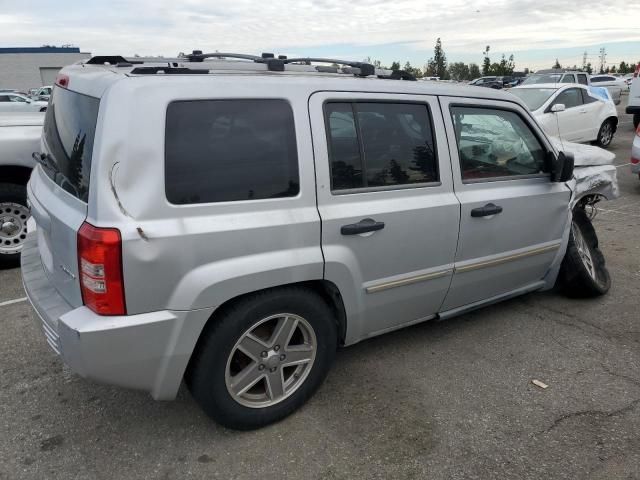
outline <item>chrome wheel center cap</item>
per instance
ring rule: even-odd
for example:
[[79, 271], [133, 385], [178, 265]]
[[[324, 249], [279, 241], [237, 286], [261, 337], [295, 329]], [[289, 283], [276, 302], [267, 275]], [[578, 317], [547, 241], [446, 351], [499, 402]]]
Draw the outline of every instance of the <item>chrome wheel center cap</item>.
[[4, 234], [9, 235], [13, 235], [17, 233], [20, 229], [20, 227], [15, 223], [13, 219], [9, 219], [11, 220], [4, 221], [2, 224], [0, 229]]

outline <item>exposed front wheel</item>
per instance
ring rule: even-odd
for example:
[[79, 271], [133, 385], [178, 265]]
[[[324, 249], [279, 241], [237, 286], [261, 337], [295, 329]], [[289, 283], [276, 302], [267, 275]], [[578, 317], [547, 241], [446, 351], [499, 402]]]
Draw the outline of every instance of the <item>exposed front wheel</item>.
[[25, 186], [11, 183], [0, 183], [0, 268], [9, 268], [19, 266], [20, 258], [20, 254], [27, 232], [27, 221], [29, 217], [29, 210], [27, 206]]
[[559, 278], [560, 287], [568, 295], [574, 297], [593, 297], [603, 295], [610, 289], [611, 281], [609, 273], [605, 265], [604, 256], [598, 247], [598, 238], [591, 222], [584, 210], [576, 209], [573, 213], [573, 217], [567, 250], [561, 266]]
[[337, 346], [337, 329], [331, 310], [321, 297], [309, 289], [291, 287], [263, 292], [241, 300], [212, 320], [213, 324], [205, 330], [190, 364], [187, 376], [187, 383], [194, 397], [207, 414], [226, 427], [244, 430], [258, 428], [282, 419], [304, 404], [323, 381], [334, 358]]
[[605, 120], [601, 126], [595, 144], [603, 148], [607, 148], [612, 142], [615, 130], [615, 126], [613, 120]]

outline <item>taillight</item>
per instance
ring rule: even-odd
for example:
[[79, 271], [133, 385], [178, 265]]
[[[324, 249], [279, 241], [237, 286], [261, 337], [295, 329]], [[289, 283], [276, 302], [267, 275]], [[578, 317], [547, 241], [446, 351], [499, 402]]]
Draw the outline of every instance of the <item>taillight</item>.
[[85, 222], [78, 231], [77, 242], [80, 283], [83, 303], [94, 312], [101, 315], [125, 315], [126, 311], [122, 267], [122, 245], [120, 231], [114, 228], [100, 228]]
[[631, 158], [631, 164], [636, 164], [640, 163], [640, 159], [632, 157]]
[[56, 78], [55, 85], [65, 88], [68, 88], [69, 83], [69, 79], [68, 75], [62, 74], [58, 74]]

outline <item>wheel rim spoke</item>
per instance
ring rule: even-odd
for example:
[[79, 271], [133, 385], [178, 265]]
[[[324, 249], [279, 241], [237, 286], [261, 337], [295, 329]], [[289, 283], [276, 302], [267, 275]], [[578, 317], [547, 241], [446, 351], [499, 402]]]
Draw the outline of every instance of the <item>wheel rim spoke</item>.
[[277, 345], [282, 348], [285, 348], [289, 343], [294, 332], [297, 327], [298, 321], [296, 318], [289, 316], [285, 316], [278, 320], [277, 326], [274, 330], [270, 343], [271, 346]]
[[275, 372], [267, 375], [267, 383], [268, 395], [271, 400], [274, 401], [281, 399], [285, 395], [285, 390], [283, 378], [282, 373], [282, 369], [279, 369]]
[[313, 347], [309, 345], [302, 345], [288, 348], [285, 353], [286, 357], [283, 362], [283, 366], [290, 366], [308, 363], [312, 360], [314, 352]]
[[241, 395], [255, 385], [263, 376], [262, 372], [259, 371], [257, 362], [248, 366], [237, 375], [232, 378], [231, 388], [236, 395]]
[[244, 336], [240, 342], [237, 348], [252, 358], [257, 361], [261, 358], [261, 354], [268, 348], [267, 344], [261, 340], [250, 333]]

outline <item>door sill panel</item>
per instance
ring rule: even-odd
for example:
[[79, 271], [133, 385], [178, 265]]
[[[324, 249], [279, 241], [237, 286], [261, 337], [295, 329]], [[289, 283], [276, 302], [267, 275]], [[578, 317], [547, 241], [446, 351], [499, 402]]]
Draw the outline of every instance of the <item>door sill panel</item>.
[[524, 286], [509, 292], [476, 302], [445, 311], [438, 314], [438, 320], [444, 320], [493, 304], [518, 296], [535, 291], [540, 290], [545, 286], [545, 282], [541, 280], [532, 284]]

